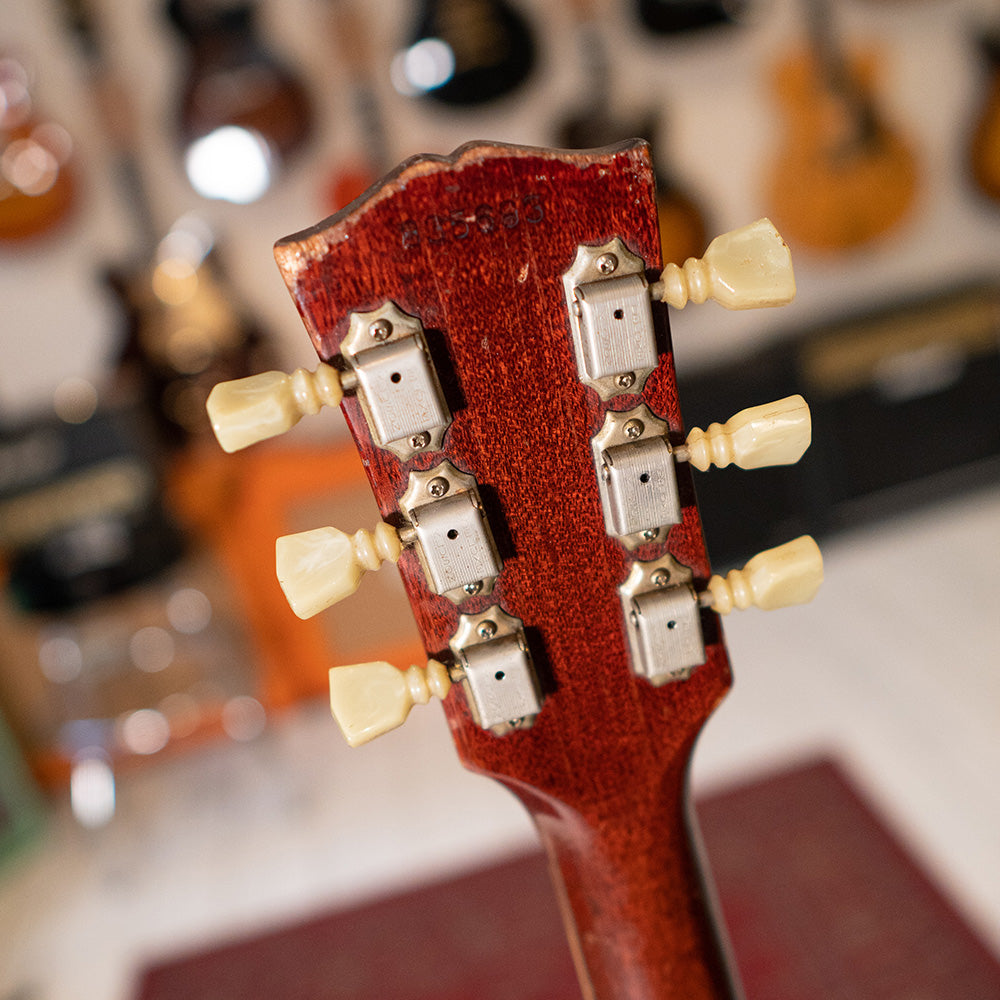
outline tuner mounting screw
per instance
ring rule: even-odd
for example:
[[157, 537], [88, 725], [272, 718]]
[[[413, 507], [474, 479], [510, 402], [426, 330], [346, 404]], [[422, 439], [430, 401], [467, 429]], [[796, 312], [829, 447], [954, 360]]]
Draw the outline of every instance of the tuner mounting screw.
[[630, 419], [623, 425], [623, 432], [626, 437], [632, 439], [640, 437], [645, 429], [645, 425], [641, 420], [635, 419]]
[[646, 541], [650, 541], [656, 538], [659, 533], [659, 528], [649, 528], [641, 532], [642, 539]]
[[427, 491], [432, 497], [439, 498], [445, 495], [449, 489], [449, 482], [444, 478], [439, 476], [431, 479], [427, 486]]
[[476, 630], [478, 635], [484, 639], [489, 639], [494, 637], [497, 632], [497, 624], [491, 620], [484, 620], [479, 623]]
[[595, 262], [596, 267], [599, 272], [604, 275], [609, 275], [615, 272], [619, 263], [617, 256], [612, 253], [604, 253], [597, 258]]
[[669, 571], [661, 568], [653, 572], [650, 578], [652, 585], [656, 587], [664, 587], [670, 581], [670, 575]]
[[618, 375], [615, 380], [616, 386], [621, 389], [627, 389], [633, 386], [636, 380], [635, 374], [632, 371]]
[[409, 438], [409, 444], [411, 448], [417, 450], [425, 448], [430, 442], [430, 434], [426, 432], [420, 432], [420, 433], [413, 435]]
[[483, 585], [483, 581], [476, 581], [464, 585], [463, 590], [471, 596], [479, 593], [482, 589]]
[[391, 335], [393, 328], [392, 323], [388, 320], [383, 318], [373, 321], [369, 326], [369, 333], [373, 339], [379, 342], [383, 342]]

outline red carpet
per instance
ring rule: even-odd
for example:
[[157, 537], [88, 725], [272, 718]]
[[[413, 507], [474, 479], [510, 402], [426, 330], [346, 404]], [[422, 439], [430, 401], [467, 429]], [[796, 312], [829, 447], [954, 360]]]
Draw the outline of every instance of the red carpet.
[[[748, 1000], [999, 1000], [1000, 966], [888, 834], [832, 765], [820, 762], [702, 801], [698, 810]], [[543, 860], [533, 855], [425, 889], [183, 957], [146, 970], [137, 992], [140, 1000], [580, 1000]]]

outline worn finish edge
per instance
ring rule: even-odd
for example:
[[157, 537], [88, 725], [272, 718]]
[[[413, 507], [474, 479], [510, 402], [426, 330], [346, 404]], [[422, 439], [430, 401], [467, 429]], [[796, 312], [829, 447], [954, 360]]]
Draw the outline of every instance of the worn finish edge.
[[555, 160], [565, 163], [577, 162], [581, 170], [593, 166], [595, 161], [608, 160], [623, 154], [634, 154], [651, 170], [649, 144], [644, 139], [631, 139], [606, 146], [585, 150], [565, 150], [474, 140], [461, 145], [450, 154], [418, 154], [405, 160], [341, 210], [314, 225], [276, 241], [273, 251], [278, 266], [290, 288], [305, 267], [320, 260], [330, 247], [346, 237], [348, 233], [338, 234], [338, 229], [353, 216], [376, 205], [412, 180], [422, 176], [490, 159], [515, 156]]

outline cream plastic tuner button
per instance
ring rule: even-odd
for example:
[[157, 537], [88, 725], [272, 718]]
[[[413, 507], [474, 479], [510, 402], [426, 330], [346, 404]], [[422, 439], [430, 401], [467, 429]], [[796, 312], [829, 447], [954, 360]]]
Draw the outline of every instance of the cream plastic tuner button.
[[397, 529], [381, 521], [372, 532], [361, 530], [349, 535], [329, 526], [277, 538], [276, 544], [276, 562], [277, 578], [294, 613], [302, 619], [307, 619], [355, 592], [365, 571], [378, 569], [386, 559], [396, 563], [403, 547]]
[[664, 301], [676, 308], [683, 308], [689, 300], [699, 305], [710, 298], [728, 309], [744, 309], [788, 304], [794, 297], [796, 289], [790, 251], [770, 220], [761, 219], [751, 224], [713, 239], [702, 259], [690, 258], [682, 265], [668, 264], [650, 290], [653, 298]]
[[383, 661], [336, 667], [329, 671], [331, 710], [350, 747], [361, 745], [401, 725], [414, 704], [426, 704], [432, 695], [443, 700], [452, 685], [446, 666], [431, 658], [424, 669], [414, 665], [405, 671]]
[[698, 470], [705, 471], [712, 465], [722, 468], [732, 463], [746, 469], [797, 463], [811, 443], [811, 417], [808, 405], [801, 395], [794, 395], [773, 402], [741, 410], [723, 425], [712, 423], [706, 431], [696, 427], [688, 434], [685, 446], [677, 449], [677, 459], [686, 460]]
[[300, 368], [289, 374], [272, 371], [216, 385], [209, 394], [206, 406], [217, 440], [226, 452], [233, 452], [288, 431], [305, 415], [317, 413], [322, 406], [339, 406], [343, 396], [341, 377], [335, 368], [321, 363], [314, 373]]
[[724, 578], [713, 574], [700, 598], [700, 602], [721, 614], [727, 614], [735, 607], [743, 609], [753, 606], [766, 610], [807, 603], [813, 599], [823, 580], [823, 560], [818, 546], [811, 536], [804, 535], [780, 546], [758, 553], [740, 570], [732, 570]]

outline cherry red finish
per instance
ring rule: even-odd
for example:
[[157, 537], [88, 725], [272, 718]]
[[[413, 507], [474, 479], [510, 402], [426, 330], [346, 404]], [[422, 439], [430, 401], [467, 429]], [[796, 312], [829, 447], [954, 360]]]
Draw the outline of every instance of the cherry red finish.
[[[600, 244], [617, 235], [655, 271], [660, 265], [653, 174], [646, 144], [636, 142], [585, 154], [470, 143], [448, 158], [412, 158], [358, 201], [317, 227], [279, 242], [275, 256], [321, 358], [335, 359], [351, 311], [372, 311], [388, 299], [421, 320], [455, 419], [440, 451], [405, 463], [373, 446], [357, 399], [345, 398], [344, 408], [384, 517], [399, 524], [398, 502], [411, 469], [425, 469], [446, 458], [477, 477], [505, 565], [493, 595], [469, 598], [460, 610], [476, 612], [496, 602], [523, 621], [547, 698], [533, 728], [498, 737], [475, 726], [458, 689], [444, 707], [465, 766], [500, 780], [525, 803], [547, 848], [586, 996], [607, 1000], [714, 1000], [731, 996], [686, 821], [686, 773], [694, 739], [731, 682], [716, 616], [704, 618], [709, 657], [690, 679], [656, 688], [630, 672], [617, 589], [633, 557], [605, 532], [589, 443], [609, 406], [624, 410], [640, 402], [633, 394], [604, 403], [578, 380], [561, 280], [581, 243]], [[399, 564], [428, 653], [446, 656], [460, 609], [428, 591], [415, 554], [405, 551]], [[666, 547], [704, 583], [709, 568], [690, 478], [680, 469], [684, 522], [671, 529]], [[682, 434], [665, 309], [656, 306], [661, 362], [642, 393], [651, 408]], [[648, 559], [663, 552], [663, 544], [649, 544], [637, 554]]]

